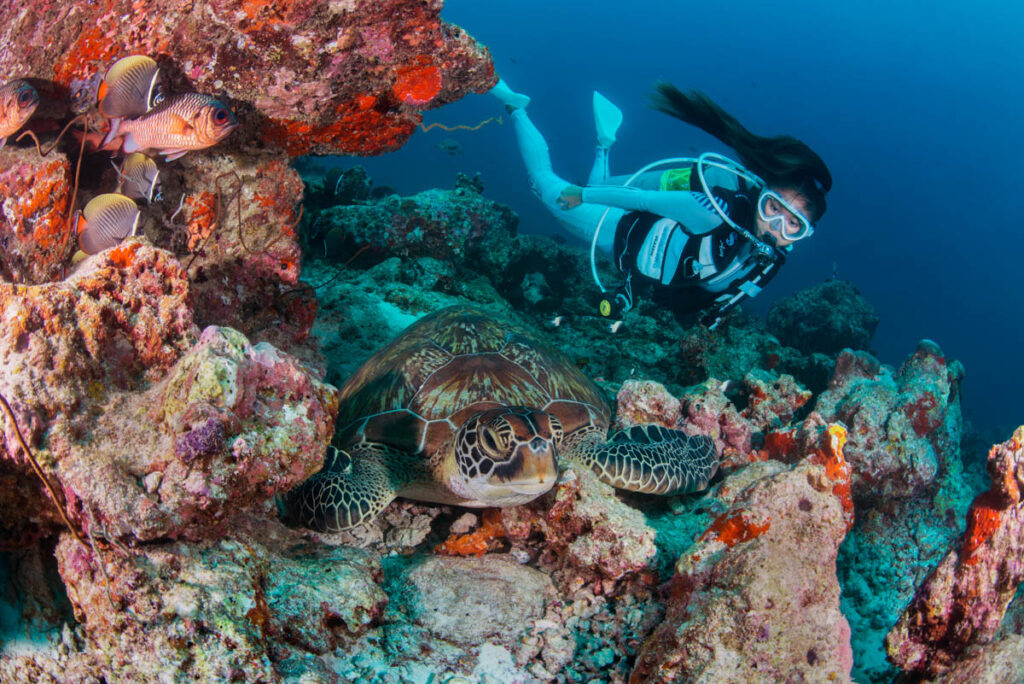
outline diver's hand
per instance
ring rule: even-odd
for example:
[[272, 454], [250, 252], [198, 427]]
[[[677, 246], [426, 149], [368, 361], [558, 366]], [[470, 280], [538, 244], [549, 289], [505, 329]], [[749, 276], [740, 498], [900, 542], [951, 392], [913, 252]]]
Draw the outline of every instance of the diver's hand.
[[568, 210], [579, 206], [582, 202], [582, 187], [574, 185], [569, 185], [562, 190], [558, 199], [557, 203], [562, 210]]

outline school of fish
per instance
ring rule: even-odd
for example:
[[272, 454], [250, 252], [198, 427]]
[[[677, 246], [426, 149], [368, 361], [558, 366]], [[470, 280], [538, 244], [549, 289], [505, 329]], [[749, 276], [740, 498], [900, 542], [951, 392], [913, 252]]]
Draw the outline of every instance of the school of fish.
[[[161, 86], [159, 65], [152, 58], [142, 55], [132, 55], [118, 60], [110, 66], [95, 90], [95, 97], [88, 93], [86, 110], [94, 107], [110, 126], [100, 142], [93, 133], [79, 132], [97, 150], [106, 150], [125, 155], [117, 170], [118, 180], [116, 191], [99, 195], [91, 199], [79, 214], [76, 222], [79, 246], [84, 254], [94, 254], [114, 246], [139, 230], [141, 212], [137, 203], [150, 203], [160, 199], [158, 166], [153, 156], [161, 156], [165, 162], [177, 159], [189, 152], [211, 147], [226, 138], [239, 124], [229, 106], [211, 96], [194, 92], [166, 94]], [[14, 79], [0, 86], [0, 147], [4, 146], [8, 137], [22, 129], [32, 116], [41, 101], [37, 90], [25, 79]], [[73, 94], [72, 111], [82, 110], [82, 90]]]

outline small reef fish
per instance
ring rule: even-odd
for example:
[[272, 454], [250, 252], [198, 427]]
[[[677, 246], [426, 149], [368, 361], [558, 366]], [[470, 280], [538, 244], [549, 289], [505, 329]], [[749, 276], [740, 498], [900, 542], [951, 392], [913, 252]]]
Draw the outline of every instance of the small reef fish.
[[144, 200], [148, 203], [152, 203], [154, 198], [161, 199], [158, 187], [159, 170], [154, 160], [142, 153], [136, 152], [126, 157], [119, 171], [119, 182], [117, 192], [135, 200]]
[[435, 147], [445, 152], [449, 155], [463, 154], [463, 146], [457, 141], [449, 137], [436, 144]]
[[77, 226], [80, 249], [87, 254], [92, 255], [114, 246], [135, 233], [138, 227], [140, 212], [135, 201], [124, 195], [116, 193], [100, 194], [88, 202], [79, 216]]
[[238, 121], [229, 108], [217, 99], [200, 93], [187, 93], [169, 97], [139, 118], [111, 119], [111, 129], [102, 143], [104, 147], [117, 138], [123, 138], [122, 149], [128, 153], [144, 150], [152, 150], [163, 155], [167, 161], [179, 158], [190, 151], [207, 148], [222, 140], [237, 127]]
[[97, 91], [98, 107], [100, 115], [108, 119], [133, 118], [144, 115], [153, 108], [153, 98], [157, 90], [159, 75], [159, 67], [152, 58], [142, 55], [134, 55], [118, 60], [108, 69]]
[[566, 316], [558, 315], [553, 318], [549, 323], [554, 327], [558, 327], [562, 325], [566, 320]]
[[0, 86], [0, 149], [4, 146], [7, 137], [16, 132], [25, 124], [35, 111], [39, 103], [40, 98], [36, 91], [26, 80], [17, 79]]
[[609, 331], [614, 334], [620, 330], [623, 325], [623, 321], [619, 320], [609, 323]]

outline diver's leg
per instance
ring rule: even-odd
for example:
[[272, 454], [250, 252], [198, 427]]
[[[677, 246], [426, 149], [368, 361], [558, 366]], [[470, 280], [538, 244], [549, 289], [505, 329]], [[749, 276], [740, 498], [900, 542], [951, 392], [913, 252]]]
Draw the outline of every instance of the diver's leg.
[[588, 178], [587, 184], [592, 186], [607, 184], [610, 176], [609, 171], [609, 155], [610, 147], [606, 147], [598, 144], [595, 155], [595, 159]]
[[[611, 252], [616, 224], [625, 212], [620, 208], [588, 203], [584, 203], [570, 210], [563, 210], [557, 202], [561, 192], [570, 184], [553, 171], [548, 145], [542, 135], [523, 110], [518, 108], [511, 115], [520, 149], [533, 192], [559, 221], [564, 224], [571, 234], [588, 243], [592, 241], [594, 234], [600, 224], [598, 248], [607, 253]], [[601, 221], [607, 209], [609, 214]]]

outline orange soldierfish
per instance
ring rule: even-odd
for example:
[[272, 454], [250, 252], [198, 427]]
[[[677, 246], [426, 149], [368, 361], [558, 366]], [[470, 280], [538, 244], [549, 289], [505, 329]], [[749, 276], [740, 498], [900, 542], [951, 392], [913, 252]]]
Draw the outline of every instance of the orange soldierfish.
[[35, 111], [39, 103], [39, 96], [35, 89], [27, 82], [21, 79], [17, 79], [0, 86], [0, 148], [4, 145], [7, 137], [19, 130]]
[[166, 160], [176, 159], [193, 150], [203, 149], [213, 145], [226, 137], [239, 123], [228, 107], [213, 97], [198, 93], [185, 93], [168, 98], [142, 116], [111, 121], [111, 129], [104, 140], [104, 145], [119, 137], [123, 139], [123, 150], [128, 153], [144, 150], [149, 150], [164, 155]]

